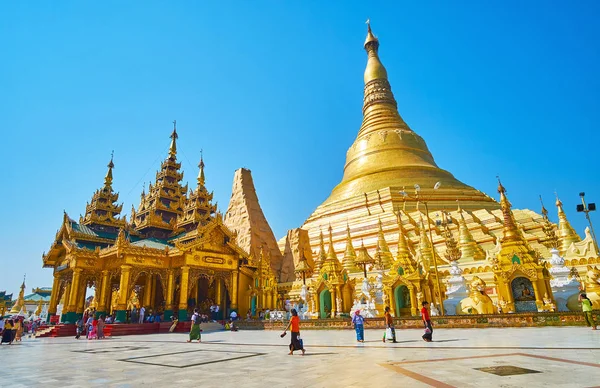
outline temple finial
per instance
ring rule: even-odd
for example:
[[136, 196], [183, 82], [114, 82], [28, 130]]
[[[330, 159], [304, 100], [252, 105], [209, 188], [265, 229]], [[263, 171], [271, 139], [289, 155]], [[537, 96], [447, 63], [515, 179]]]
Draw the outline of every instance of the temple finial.
[[114, 157], [114, 151], [115, 150], [111, 151], [111, 158], [109, 164], [107, 165], [108, 169], [107, 173], [105, 177], [105, 187], [110, 188], [112, 184], [113, 179], [113, 175], [112, 170], [114, 167], [113, 159]]
[[201, 158], [200, 162], [198, 166], [200, 170], [199, 169], [199, 174], [197, 180], [199, 186], [204, 185], [205, 183], [205, 178], [204, 169], [205, 165], [203, 161], [202, 150], [201, 151]]
[[556, 199], [556, 205], [558, 212], [558, 226], [559, 250], [561, 255], [565, 253], [572, 243], [581, 241], [581, 239], [570, 224], [564, 211], [562, 202], [559, 198], [558, 194], [555, 191]]
[[543, 203], [543, 200], [541, 195], [539, 195], [539, 199], [541, 204], [541, 212], [544, 219], [544, 220], [548, 220], [548, 211], [545, 207]]
[[170, 137], [172, 140], [169, 149], [169, 157], [171, 158], [175, 158], [177, 153], [176, 138], [177, 140], [178, 136], [176, 129], [176, 120], [173, 121], [174, 128], [173, 126], [173, 131]]
[[500, 180], [499, 176], [497, 176], [498, 182], [498, 191], [500, 194], [500, 203], [503, 215], [504, 221], [504, 225], [503, 230], [504, 234], [501, 242], [522, 240], [523, 238], [521, 233], [516, 224], [511, 208], [512, 206], [506, 196], [506, 190], [502, 184]]

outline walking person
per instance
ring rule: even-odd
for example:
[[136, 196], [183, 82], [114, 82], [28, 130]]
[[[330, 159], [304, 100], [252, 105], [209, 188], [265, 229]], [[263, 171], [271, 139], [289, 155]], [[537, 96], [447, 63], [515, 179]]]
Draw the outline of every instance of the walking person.
[[391, 333], [392, 341], [393, 343], [397, 343], [396, 338], [396, 334], [393, 321], [393, 318], [390, 312], [390, 307], [386, 306], [385, 309], [385, 317], [386, 333], [384, 333], [383, 340], [384, 344], [386, 341], [386, 336], [387, 332]]
[[23, 319], [19, 317], [17, 317], [13, 328], [14, 333], [13, 336], [15, 341], [22, 342], [22, 337], [24, 325]]
[[0, 344], [3, 343], [8, 343], [9, 345], [12, 344], [13, 338], [13, 320], [9, 318], [9, 319], [6, 320], [3, 332], [2, 333], [2, 338], [0, 342]]
[[104, 333], [105, 323], [104, 318], [101, 314], [97, 322], [97, 338], [99, 339], [103, 339], [105, 338]]
[[582, 309], [587, 326], [592, 328], [592, 330], [596, 330], [596, 324], [593, 318], [592, 313], [593, 308], [592, 307], [592, 303], [585, 293], [581, 293], [578, 298], [582, 306]]
[[76, 334], [75, 339], [79, 339], [84, 330], [84, 325], [83, 318], [80, 318], [76, 323]]
[[303, 355], [305, 354], [305, 350], [303, 347], [303, 341], [300, 337], [300, 330], [299, 326], [300, 320], [296, 309], [291, 309], [291, 318], [289, 322], [281, 336], [281, 337], [285, 336], [287, 330], [291, 328], [291, 342], [289, 346], [290, 351], [287, 355], [293, 355], [293, 352], [297, 350], [301, 350]]
[[196, 340], [201, 343], [200, 317], [200, 316], [196, 307], [193, 314], [191, 318], [192, 319], [192, 323], [189, 335], [189, 340], [188, 338], [187, 342], [193, 342], [191, 341]]
[[352, 318], [352, 322], [354, 326], [356, 333], [357, 342], [364, 342], [364, 319], [360, 313], [360, 310], [356, 310], [354, 315]]
[[429, 304], [427, 301], [423, 301], [422, 304], [421, 314], [425, 329], [425, 333], [422, 337], [424, 341], [428, 342], [432, 342], [432, 336], [433, 330], [431, 322], [429, 313], [428, 308], [427, 308]]

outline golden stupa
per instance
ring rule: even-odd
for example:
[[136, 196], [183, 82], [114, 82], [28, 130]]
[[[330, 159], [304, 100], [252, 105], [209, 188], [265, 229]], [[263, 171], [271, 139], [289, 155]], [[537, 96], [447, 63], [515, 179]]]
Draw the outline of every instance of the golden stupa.
[[[496, 305], [501, 303], [506, 311], [541, 311], [555, 305], [546, 269], [550, 265], [541, 261], [552, 257], [551, 248], [559, 248], [565, 265], [573, 265], [582, 276], [587, 265], [599, 261], [590, 248], [591, 236], [582, 241], [569, 224], [558, 201], [559, 225], [552, 224], [546, 216], [527, 209], [511, 209], [502, 186], [500, 202], [455, 178], [451, 173], [438, 167], [424, 140], [407, 125], [399, 114], [387, 75], [378, 53], [379, 41], [369, 26], [364, 47], [367, 53], [362, 124], [355, 140], [347, 152], [343, 178], [330, 195], [308, 218], [300, 228], [289, 231], [279, 242], [284, 258], [299, 266], [302, 252], [310, 251], [315, 264], [312, 271], [296, 271], [304, 277], [312, 303], [308, 315], [320, 317], [349, 312], [359, 299], [374, 301], [376, 310], [388, 303], [397, 315], [414, 315], [421, 300], [439, 301], [448, 298], [449, 278], [459, 272], [467, 284], [475, 282], [477, 287], [484, 288]], [[512, 294], [515, 286], [526, 287], [532, 300], [516, 300]], [[289, 288], [292, 299], [300, 295], [302, 283], [299, 276]], [[379, 284], [378, 298], [362, 287], [366, 277], [371, 284]], [[335, 256], [343, 267], [325, 270], [322, 264], [331, 262]], [[329, 241], [326, 255], [323, 231], [328, 231]], [[519, 238], [509, 238], [509, 232]], [[466, 309], [473, 313], [479, 309]]]
[[[413, 188], [415, 184], [419, 185], [429, 197], [429, 204], [431, 211], [455, 206], [456, 200], [460, 200], [463, 209], [498, 209], [499, 205], [491, 198], [479, 191], [459, 181], [449, 172], [438, 167], [424, 140], [406, 124], [398, 112], [397, 105], [387, 76], [387, 72], [378, 55], [379, 41], [373, 34], [369, 25], [367, 37], [364, 46], [368, 56], [364, 77], [364, 91], [363, 120], [356, 139], [347, 152], [342, 181], [335, 187], [327, 200], [317, 208], [307, 223], [322, 219], [338, 211], [340, 207], [354, 203], [367, 203], [385, 192], [389, 192], [391, 201], [398, 204], [402, 199], [398, 192], [405, 188]], [[433, 192], [433, 188], [437, 182], [441, 183], [440, 189]]]

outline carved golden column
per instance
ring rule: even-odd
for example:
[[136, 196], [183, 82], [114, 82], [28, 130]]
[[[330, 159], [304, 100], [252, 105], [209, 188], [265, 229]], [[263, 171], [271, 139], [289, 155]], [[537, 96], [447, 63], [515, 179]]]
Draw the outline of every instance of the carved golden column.
[[543, 305], [543, 297], [540, 293], [538, 284], [538, 280], [537, 279], [530, 283], [532, 283], [534, 289], [534, 293], [536, 300], [536, 305], [538, 306]]
[[119, 295], [116, 310], [116, 316], [115, 321], [122, 323], [126, 321], [126, 315], [127, 305], [129, 298], [129, 291], [130, 275], [131, 265], [121, 265], [121, 272], [119, 290]]
[[173, 270], [167, 270], [167, 288], [165, 298], [165, 309], [164, 316], [165, 320], [169, 320], [172, 314], [173, 303], [174, 283], [174, 275]]
[[417, 306], [418, 302], [417, 301], [415, 288], [414, 286], [409, 288], [409, 291], [411, 303], [411, 315], [414, 316], [418, 316], [419, 306]]
[[223, 288], [222, 280], [216, 276], [215, 281], [215, 304], [219, 306], [219, 310], [218, 319], [222, 316], [223, 312], [223, 293], [222, 286]]
[[101, 280], [100, 293], [98, 302], [98, 306], [97, 310], [99, 314], [107, 314], [109, 309], [107, 309], [107, 301], [108, 297], [107, 295], [110, 284], [109, 274], [109, 270], [104, 270], [100, 273], [102, 274]]
[[146, 280], [144, 288], [143, 301], [143, 306], [147, 309], [149, 308], [151, 303], [152, 285], [152, 275], [146, 273]]
[[150, 301], [149, 305], [152, 309], [154, 313], [155, 312], [156, 306], [156, 300], [157, 282], [159, 281], [158, 276], [150, 275], [151, 281], [151, 286]]
[[336, 292], [335, 287], [332, 287], [330, 290], [331, 304], [331, 318], [333, 318], [335, 317], [336, 309]]
[[183, 321], [187, 320], [188, 296], [189, 273], [190, 267], [188, 266], [182, 266], [181, 269], [180, 295], [179, 306], [179, 320]]
[[49, 322], [51, 316], [52, 316], [56, 315], [60, 292], [60, 279], [55, 273], [53, 283], [50, 303], [48, 311], [48, 316], [47, 321]]
[[78, 306], [77, 303], [79, 300], [79, 283], [82, 270], [79, 268], [74, 268], [72, 271], [72, 277], [69, 296], [67, 309], [66, 320], [67, 323], [75, 323], [77, 320], [76, 314]]
[[230, 304], [231, 309], [236, 310], [238, 307], [238, 280], [239, 272], [235, 270], [232, 274], [232, 278], [231, 297], [231, 306]]

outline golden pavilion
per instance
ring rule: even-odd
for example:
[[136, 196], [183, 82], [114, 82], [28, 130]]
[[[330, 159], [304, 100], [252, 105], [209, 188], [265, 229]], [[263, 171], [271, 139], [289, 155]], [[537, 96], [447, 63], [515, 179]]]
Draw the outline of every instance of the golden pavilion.
[[[143, 189], [138, 207], [132, 208], [129, 220], [120, 214], [123, 207], [113, 189], [112, 157], [102, 187], [94, 193], [78, 222], [66, 214], [49, 251], [43, 255], [43, 265], [55, 271], [48, 316], [56, 314], [59, 303], [63, 305], [62, 321], [73, 322], [84, 313], [87, 288], [93, 287], [97, 314], [116, 313], [116, 321], [125, 322], [130, 309], [140, 306], [185, 320], [194, 307], [205, 308], [207, 303], [217, 303], [223, 312], [281, 308], [286, 299], [298, 305], [304, 318], [331, 318], [344, 316], [360, 306], [374, 316], [381, 316], [385, 306], [390, 306], [396, 316], [417, 316], [422, 300], [432, 301], [443, 314], [487, 314], [499, 312], [530, 312], [555, 310], [554, 281], [560, 273], [568, 284], [573, 277], [600, 307], [600, 270], [594, 266], [600, 262], [588, 230], [583, 241], [570, 225], [557, 197], [558, 224], [551, 223], [543, 206], [541, 215], [528, 209], [513, 209], [504, 186], [498, 181], [499, 201], [464, 183], [437, 165], [425, 142], [400, 116], [385, 67], [379, 57], [379, 41], [369, 26], [364, 46], [367, 56], [364, 81], [363, 120], [354, 143], [348, 148], [342, 180], [299, 228], [293, 229], [277, 242], [260, 207], [250, 171], [242, 168], [235, 172], [231, 200], [223, 215], [212, 202], [213, 194], [207, 190], [202, 157], [195, 189], [182, 185], [183, 173], [177, 158], [177, 130], [173, 129], [169, 151], [147, 192]], [[458, 295], [451, 310], [443, 306]]]
[[78, 222], [65, 213], [61, 226], [49, 251], [43, 255], [43, 265], [54, 270], [54, 279], [48, 317], [55, 315], [61, 299], [63, 304], [61, 321], [72, 323], [82, 316], [86, 307], [86, 290], [92, 286], [95, 291], [93, 304], [98, 315], [115, 313], [116, 322], [126, 322], [128, 311], [143, 306], [147, 311], [163, 313], [167, 320], [175, 313], [180, 320], [186, 320], [194, 307], [204, 308], [213, 303], [221, 306], [221, 311], [274, 308], [278, 300], [276, 277], [270, 252], [261, 248], [269, 246], [263, 240], [255, 241], [251, 249], [242, 249], [237, 242], [240, 237], [238, 233], [224, 224], [223, 217], [212, 202], [213, 195], [205, 186], [204, 160], [200, 161], [196, 189], [190, 189], [182, 185], [183, 173], [177, 158], [177, 131], [174, 126], [168, 154], [156, 175], [155, 183], [142, 191], [138, 209], [132, 208], [129, 222], [121, 214], [123, 205], [118, 203], [119, 194], [113, 191], [113, 158], [109, 163], [103, 186], [94, 193]]

